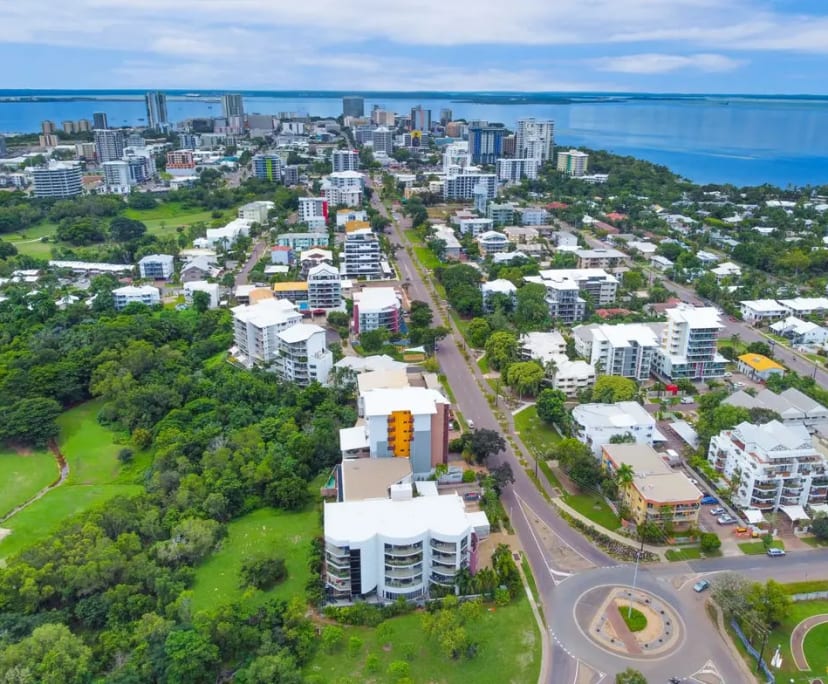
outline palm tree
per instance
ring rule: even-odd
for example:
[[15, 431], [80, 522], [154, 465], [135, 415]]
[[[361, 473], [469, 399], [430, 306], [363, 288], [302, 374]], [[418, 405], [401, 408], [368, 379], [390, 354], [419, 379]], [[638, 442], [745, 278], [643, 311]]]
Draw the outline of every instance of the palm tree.
[[626, 463], [622, 463], [616, 471], [615, 474], [615, 479], [620, 489], [624, 489], [627, 485], [631, 484], [634, 478], [635, 474], [633, 467]]

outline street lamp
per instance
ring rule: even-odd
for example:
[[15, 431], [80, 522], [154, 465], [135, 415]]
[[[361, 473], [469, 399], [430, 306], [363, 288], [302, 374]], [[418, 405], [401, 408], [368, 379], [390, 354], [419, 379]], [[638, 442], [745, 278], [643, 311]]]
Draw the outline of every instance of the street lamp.
[[[637, 576], [639, 568], [640, 559], [644, 549], [644, 537], [639, 528], [640, 544], [640, 549], [637, 551], [633, 582], [633, 593], [636, 589], [637, 585]], [[630, 619], [633, 606], [633, 599], [631, 593], [628, 614], [628, 619]]]

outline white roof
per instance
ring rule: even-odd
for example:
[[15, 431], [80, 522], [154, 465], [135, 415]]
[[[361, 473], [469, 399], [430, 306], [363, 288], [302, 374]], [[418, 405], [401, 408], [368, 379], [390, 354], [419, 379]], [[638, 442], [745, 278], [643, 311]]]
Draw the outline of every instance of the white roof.
[[318, 247], [314, 247], [300, 252], [300, 262], [309, 259], [320, 259], [322, 260], [327, 259], [332, 260], [333, 256], [332, 251]]
[[783, 310], [783, 308], [781, 304], [775, 300], [771, 299], [763, 299], [759, 300], [744, 300], [739, 302], [744, 307], [756, 312], [775, 312]]
[[242, 305], [235, 307], [231, 310], [235, 318], [258, 327], [266, 327], [288, 322], [292, 319], [301, 318], [301, 314], [296, 310], [296, 306], [288, 300], [280, 299], [267, 299], [251, 305]]
[[589, 326], [588, 330], [592, 333], [593, 342], [605, 340], [615, 348], [620, 348], [630, 346], [635, 343], [642, 347], [655, 347], [660, 346], [660, 337], [653, 324], [639, 323], [624, 323], [616, 325], [602, 324], [595, 326]]
[[597, 248], [595, 249], [580, 249], [576, 251], [576, 255], [580, 258], [627, 258], [628, 255], [618, 250], [609, 248]]
[[[596, 268], [585, 268], [583, 269], [548, 269], [539, 271], [539, 277], [528, 276], [524, 279], [530, 282], [543, 282], [547, 281], [552, 282], [575, 281], [576, 283], [582, 280], [595, 279], [599, 279], [609, 282], [618, 282], [615, 277], [607, 273], [604, 269]], [[540, 278], [533, 280], [528, 280], [531, 278]]]
[[504, 279], [498, 279], [486, 282], [481, 285], [481, 289], [484, 294], [493, 293], [499, 293], [509, 295], [516, 293], [517, 287], [511, 281]]
[[784, 451], [789, 450], [807, 449], [812, 448], [811, 437], [806, 427], [802, 424], [795, 424], [785, 425], [776, 420], [758, 426], [747, 422], [742, 422], [733, 429], [746, 444], [755, 444], [766, 452], [776, 451], [778, 456], [785, 456]]
[[520, 337], [520, 345], [534, 358], [539, 358], [545, 361], [565, 351], [566, 347], [566, 342], [562, 334], [557, 331], [551, 331], [549, 332], [532, 332], [526, 333]]
[[289, 344], [308, 340], [314, 335], [320, 333], [325, 334], [325, 329], [315, 324], [298, 323], [280, 332], [278, 335], [284, 342]]
[[112, 291], [114, 295], [135, 296], [150, 295], [154, 294], [160, 297], [160, 292], [158, 288], [147, 285], [141, 286], [126, 286], [118, 288]]
[[192, 281], [183, 284], [183, 289], [186, 291], [190, 290], [193, 291], [218, 292], [219, 288], [219, 284], [210, 282], [205, 280], [198, 280]]
[[725, 262], [710, 270], [715, 274], [720, 275], [741, 275], [741, 269], [738, 265], [731, 262]]
[[528, 255], [523, 252], [519, 250], [509, 252], [504, 252], [498, 253], [493, 255], [493, 263], [498, 264], [503, 263], [507, 263], [515, 259], [521, 258], [524, 259], [529, 259]]
[[666, 310], [665, 313], [670, 320], [677, 323], [687, 323], [692, 329], [705, 328], [720, 328], [724, 327], [720, 321], [720, 313], [715, 307], [695, 307], [689, 304], [681, 303], [675, 307]]
[[174, 259], [173, 255], [163, 254], [154, 254], [148, 255], [140, 259], [139, 264], [149, 263], [154, 262], [160, 261], [166, 263], [172, 263]]
[[722, 258], [713, 253], [702, 250], [696, 253], [698, 259], [703, 262], [716, 262]]
[[478, 241], [487, 242], [492, 241], [503, 242], [508, 241], [507, 236], [497, 231], [487, 231], [482, 233], [477, 237]]
[[419, 480], [414, 483], [417, 494], [421, 496], [438, 496], [437, 482], [428, 480]]
[[572, 409], [572, 416], [579, 424], [585, 427], [616, 427], [621, 428], [639, 426], [655, 426], [655, 419], [639, 404], [632, 401], [626, 401], [613, 404], [582, 404]]
[[822, 297], [806, 298], [798, 297], [793, 299], [779, 300], [778, 303], [784, 307], [800, 311], [808, 311], [818, 309], [828, 309], [828, 298]]
[[344, 452], [368, 449], [370, 444], [366, 425], [358, 425], [358, 426], [340, 429], [339, 434], [340, 450]]
[[810, 515], [809, 517], [801, 505], [788, 505], [786, 506], [780, 506], [780, 510], [792, 521], [805, 520], [810, 520]]
[[770, 325], [771, 329], [778, 333], [791, 332], [798, 335], [804, 335], [808, 333], [822, 328], [821, 326], [809, 321], [805, 321], [794, 316], [790, 316], [786, 318]]
[[593, 365], [583, 360], [570, 360], [566, 357], [562, 355], [555, 355], [559, 358], [553, 359], [556, 363], [555, 380], [564, 379], [587, 379], [591, 377], [595, 377], [596, 372]]
[[49, 260], [49, 266], [57, 268], [62, 268], [74, 270], [112, 272], [124, 272], [132, 270], [132, 265], [116, 264], [92, 262], [75, 261], [67, 260]]
[[378, 287], [374, 288], [367, 288], [358, 293], [354, 293], [354, 303], [357, 304], [362, 312], [374, 310], [381, 310], [391, 308], [398, 308], [400, 305], [396, 290], [391, 287]]
[[761, 510], [757, 509], [747, 508], [742, 510], [742, 512], [745, 517], [750, 524], [758, 524], [763, 522], [764, 518]]
[[450, 538], [458, 538], [468, 534], [472, 526], [460, 495], [433, 496], [416, 497], [408, 500], [394, 501], [390, 499], [378, 499], [332, 503], [326, 503], [324, 507], [324, 533], [326, 538], [336, 542], [348, 542], [352, 544], [369, 540], [378, 535], [394, 539], [415, 539], [429, 533]]
[[323, 262], [313, 267], [308, 270], [308, 279], [314, 276], [321, 274], [334, 274], [339, 275], [340, 273], [336, 267], [329, 264]]
[[374, 355], [365, 357], [346, 356], [334, 365], [338, 368], [348, 368], [358, 373], [381, 370], [406, 369], [408, 364], [394, 360], [391, 356], [386, 355]]
[[448, 404], [448, 400], [436, 390], [419, 387], [405, 387], [403, 388], [379, 388], [370, 390], [361, 395], [364, 407], [364, 413], [366, 417], [377, 416], [386, 416], [395, 411], [408, 411], [413, 415], [430, 415], [436, 413], [436, 404]]

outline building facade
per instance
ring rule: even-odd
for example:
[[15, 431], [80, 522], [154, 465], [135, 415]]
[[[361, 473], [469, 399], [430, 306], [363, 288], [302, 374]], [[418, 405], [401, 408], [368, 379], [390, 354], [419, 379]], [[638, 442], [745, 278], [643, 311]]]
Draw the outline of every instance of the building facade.
[[33, 168], [32, 173], [35, 197], [67, 198], [80, 195], [83, 189], [81, 168], [79, 164], [66, 162], [52, 162], [49, 166]]
[[174, 258], [172, 255], [158, 254], [144, 256], [139, 262], [139, 271], [142, 278], [157, 280], [161, 279], [165, 280], [171, 278], [174, 273]]
[[583, 176], [587, 173], [589, 154], [573, 149], [568, 151], [560, 151], [557, 155], [557, 169], [558, 171], [574, 177], [579, 177]]
[[307, 298], [309, 309], [339, 309], [342, 305], [342, 297], [341, 276], [339, 270], [333, 266], [324, 263], [309, 269], [307, 277]]
[[342, 271], [346, 278], [371, 279], [381, 279], [384, 275], [381, 246], [378, 236], [369, 229], [360, 229], [347, 234], [343, 249]]
[[94, 135], [96, 150], [96, 155], [98, 163], [120, 160], [124, 155], [125, 146], [123, 133], [119, 130], [101, 129], [95, 129]]
[[281, 182], [282, 178], [282, 160], [280, 156], [276, 154], [258, 154], [253, 157], [253, 173], [256, 178], [273, 182]]
[[503, 182], [519, 182], [523, 179], [528, 179], [533, 180], [537, 178], [541, 163], [539, 159], [525, 158], [518, 158], [510, 159], [502, 158], [497, 160], [496, 165], [496, 170], [498, 181]]
[[468, 133], [469, 151], [473, 164], [483, 164], [494, 165], [497, 159], [503, 157], [503, 141], [506, 135], [506, 129], [499, 125], [491, 125], [480, 122], [469, 125]]
[[704, 380], [724, 377], [726, 360], [717, 352], [717, 342], [720, 331], [723, 327], [718, 310], [713, 307], [694, 307], [688, 304], [680, 304], [676, 308], [666, 309], [667, 323], [653, 369], [656, 374], [664, 379], [673, 381], [683, 378], [694, 380]]
[[550, 120], [537, 120], [533, 118], [517, 120], [515, 136], [515, 158], [534, 159], [542, 163], [551, 160], [554, 143], [554, 122]]
[[624, 437], [628, 435], [634, 439], [634, 443], [652, 446], [656, 437], [661, 437], [657, 431], [655, 419], [638, 403], [630, 401], [611, 404], [582, 404], [573, 408], [571, 413], [576, 437], [591, 449], [596, 457], [600, 456], [604, 445], [610, 444], [613, 437]]
[[161, 303], [160, 292], [158, 288], [146, 285], [144, 286], [126, 286], [113, 290], [114, 304], [115, 309], [119, 311], [131, 304], [138, 303], [148, 306], [153, 306]]
[[360, 96], [346, 96], [342, 98], [343, 116], [348, 117], [354, 117], [359, 118], [364, 116], [364, 98]]
[[620, 376], [642, 381], [648, 379], [661, 342], [657, 324], [625, 324], [613, 325], [602, 324], [576, 327], [573, 331], [576, 352], [587, 360], [603, 374]]
[[358, 171], [360, 167], [359, 155], [357, 151], [353, 150], [334, 150], [331, 156], [332, 172], [351, 171]]
[[145, 98], [147, 127], [151, 129], [160, 129], [165, 128], [168, 124], [166, 94], [156, 91], [146, 92]]
[[402, 317], [400, 299], [395, 289], [390, 287], [379, 287], [375, 288], [368, 288], [353, 294], [353, 325], [355, 334], [380, 329], [385, 329], [391, 334], [397, 334], [400, 330]]

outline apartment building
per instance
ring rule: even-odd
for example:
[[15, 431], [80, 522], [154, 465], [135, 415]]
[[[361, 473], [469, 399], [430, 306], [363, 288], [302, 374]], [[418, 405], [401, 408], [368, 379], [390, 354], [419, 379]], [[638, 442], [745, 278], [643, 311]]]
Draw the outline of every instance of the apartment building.
[[516, 205], [510, 202], [503, 203], [487, 202], [486, 213], [487, 217], [490, 218], [495, 226], [502, 226], [514, 224]]
[[443, 260], [459, 260], [462, 252], [462, 246], [451, 227], [444, 225], [435, 225], [433, 228], [434, 239], [440, 240], [444, 243]]
[[47, 166], [33, 168], [32, 173], [35, 197], [62, 198], [67, 198], [80, 195], [83, 191], [81, 167], [77, 162], [52, 162]]
[[251, 223], [258, 223], [264, 226], [268, 225], [270, 211], [275, 208], [275, 203], [271, 201], [254, 201], [243, 205], [238, 209], [237, 218], [245, 220]]
[[198, 238], [193, 241], [194, 246], [205, 248], [215, 248], [220, 247], [224, 249], [228, 249], [232, 247], [239, 238], [248, 236], [251, 224], [249, 221], [237, 218], [231, 221], [222, 228], [208, 229], [207, 230], [204, 238]]
[[637, 525], [649, 523], [661, 526], [670, 525], [677, 530], [685, 530], [698, 524], [702, 493], [683, 472], [673, 470], [652, 447], [640, 444], [607, 444], [602, 447], [601, 459], [603, 468], [612, 475], [624, 464], [633, 468], [633, 480], [619, 491], [621, 500]]
[[361, 206], [362, 202], [364, 183], [364, 175], [356, 171], [341, 171], [328, 175], [322, 182], [321, 191], [327, 202], [332, 206], [343, 205], [351, 207]]
[[476, 239], [482, 256], [488, 256], [509, 251], [509, 242], [507, 237], [502, 233], [495, 231], [489, 231], [479, 234]]
[[348, 224], [352, 222], [366, 222], [368, 217], [366, 210], [352, 209], [339, 209], [336, 214], [336, 225], [338, 229], [343, 229]]
[[518, 183], [523, 179], [528, 179], [533, 180], [537, 178], [541, 163], [540, 159], [530, 158], [523, 158], [507, 159], [503, 158], [497, 160], [496, 167], [497, 181]]
[[824, 316], [828, 315], [828, 298], [824, 297], [796, 297], [798, 298], [779, 300], [778, 303], [785, 309], [788, 314], [799, 317], [816, 315], [817, 316]]
[[103, 171], [104, 183], [107, 192], [117, 194], [130, 194], [133, 183], [130, 177], [130, 172], [129, 165], [126, 160], [106, 161], [101, 166]]
[[785, 425], [775, 420], [762, 425], [744, 422], [711, 438], [707, 460], [737, 486], [732, 499], [736, 506], [767, 511], [799, 506], [824, 504], [828, 495], [828, 473], [825, 456], [815, 449], [807, 428], [801, 424]]
[[618, 280], [601, 269], [551, 269], [540, 271], [539, 276], [528, 276], [524, 278], [527, 282], [539, 283], [547, 289], [546, 301], [552, 318], [569, 325], [579, 322], [583, 319], [586, 311], [586, 301], [580, 296], [582, 292], [587, 292], [596, 306], [605, 306], [614, 302], [617, 290]]
[[307, 276], [307, 297], [308, 305], [311, 310], [320, 309], [339, 309], [342, 305], [342, 295], [341, 276], [339, 270], [331, 265], [323, 263], [309, 269]]
[[470, 233], [472, 237], [476, 237], [480, 234], [489, 231], [493, 229], [493, 221], [489, 218], [469, 217], [459, 218], [458, 224], [460, 233], [464, 235]]
[[535, 159], [542, 163], [552, 159], [554, 140], [554, 122], [550, 120], [539, 120], [531, 118], [517, 120], [515, 135], [515, 158]]
[[616, 375], [642, 381], [649, 378], [657, 352], [661, 345], [661, 330], [664, 326], [660, 324], [621, 324], [617, 325], [599, 324], [576, 326], [572, 331], [577, 353], [592, 364], [601, 374]]
[[139, 262], [139, 273], [142, 278], [157, 280], [161, 279], [166, 280], [172, 277], [174, 273], [174, 258], [172, 255], [160, 254], [154, 254], [143, 257]]
[[600, 456], [603, 446], [609, 444], [613, 437], [633, 436], [636, 444], [652, 446], [655, 441], [663, 441], [663, 437], [656, 428], [656, 420], [639, 404], [632, 401], [626, 401], [613, 404], [582, 404], [573, 408], [571, 413], [575, 430], [575, 436], [592, 450], [596, 457]]
[[542, 207], [524, 207], [519, 210], [520, 216], [520, 223], [524, 226], [543, 226], [548, 224], [549, 220], [549, 214], [548, 210]]
[[581, 177], [587, 174], [589, 154], [573, 149], [567, 151], [559, 151], [557, 154], [557, 169], [558, 171], [574, 177]]
[[359, 118], [364, 116], [364, 98], [360, 96], [346, 96], [342, 98], [343, 116]]
[[393, 153], [393, 146], [394, 134], [392, 130], [385, 126], [380, 126], [370, 132], [370, 136], [374, 153], [383, 153], [390, 157]]
[[231, 309], [234, 320], [234, 337], [235, 349], [230, 351], [235, 359], [250, 369], [254, 365], [270, 365], [279, 353], [278, 333], [300, 323], [303, 318], [292, 302], [270, 298], [255, 304], [237, 306]]
[[196, 166], [192, 150], [186, 149], [181, 149], [167, 152], [166, 157], [166, 172], [174, 176], [179, 176], [183, 177], [196, 175]]
[[165, 128], [168, 124], [166, 94], [160, 92], [154, 91], [152, 92], [147, 92], [145, 96], [145, 102], [147, 115], [146, 120], [148, 129], [160, 129]]
[[274, 358], [270, 368], [285, 381], [293, 383], [304, 388], [314, 382], [326, 384], [333, 365], [333, 353], [327, 349], [326, 330], [319, 325], [299, 323], [277, 333], [276, 337], [278, 353]]
[[378, 236], [369, 229], [365, 228], [348, 233], [344, 242], [341, 266], [343, 275], [347, 278], [353, 278], [371, 280], [383, 278], [385, 273], [380, 242]]
[[334, 599], [348, 601], [372, 597], [387, 601], [402, 598], [408, 600], [427, 598], [433, 585], [448, 590], [454, 587], [456, 574], [462, 569], [476, 572], [478, 536], [474, 526], [482, 523], [480, 515], [467, 513], [462, 498], [456, 494], [441, 496], [413, 496], [412, 484], [392, 486], [392, 498], [326, 503], [324, 507], [325, 575], [326, 589]]
[[470, 200], [474, 198], [476, 190], [488, 200], [495, 199], [497, 190], [497, 175], [466, 169], [457, 175], [446, 177], [443, 187], [443, 200]]
[[355, 150], [334, 150], [331, 156], [332, 172], [353, 171], [358, 171], [360, 167], [359, 153]]
[[443, 172], [447, 175], [456, 175], [472, 165], [468, 142], [466, 141], [458, 141], [448, 144], [443, 150]]
[[183, 284], [183, 290], [185, 298], [185, 303], [189, 306], [193, 306], [193, 296], [195, 292], [205, 292], [209, 297], [209, 303], [208, 308], [213, 309], [219, 306], [220, 289], [218, 283], [213, 283], [203, 280], [197, 280], [188, 282]]
[[662, 338], [661, 346], [654, 361], [653, 372], [664, 379], [674, 381], [683, 378], [698, 381], [724, 377], [726, 360], [717, 352], [717, 342], [720, 331], [723, 327], [718, 310], [713, 307], [696, 307], [682, 303], [676, 307], [666, 310], [667, 322]]
[[279, 234], [276, 239], [277, 245], [288, 247], [295, 252], [299, 252], [317, 247], [327, 248], [329, 244], [329, 237], [327, 232], [292, 232]]
[[395, 289], [391, 287], [371, 287], [359, 292], [355, 292], [353, 296], [353, 317], [354, 333], [358, 335], [363, 332], [384, 328], [392, 334], [398, 333], [400, 329], [401, 315], [401, 306], [400, 299]]
[[575, 253], [578, 260], [577, 267], [583, 269], [588, 268], [617, 269], [627, 264], [629, 256], [619, 250], [602, 248], [600, 249], [579, 249]]
[[[513, 308], [516, 300], [517, 287], [511, 281], [503, 279], [496, 279], [496, 280], [485, 282], [481, 284], [481, 288], [483, 308], [484, 312], [492, 312], [495, 308], [495, 302], [499, 299], [505, 298], [509, 303], [510, 308]], [[500, 297], [495, 296], [500, 295]]]
[[325, 230], [329, 208], [329, 203], [326, 197], [299, 197], [298, 221], [307, 225], [312, 230]]
[[161, 303], [159, 288], [146, 285], [144, 286], [126, 286], [113, 290], [114, 304], [115, 309], [119, 311], [131, 304], [138, 303], [148, 306], [153, 306]]
[[96, 155], [98, 163], [120, 160], [124, 155], [125, 146], [123, 132], [119, 130], [103, 129], [94, 131], [94, 138], [96, 149]]
[[485, 122], [471, 122], [468, 128], [468, 146], [473, 164], [483, 164], [494, 165], [497, 159], [503, 157], [503, 142], [506, 135], [506, 129], [501, 125], [490, 125]]
[[273, 182], [281, 182], [282, 178], [283, 159], [278, 154], [272, 153], [265, 154], [258, 154], [253, 157], [252, 162], [253, 174], [256, 178]]
[[777, 320], [789, 315], [789, 310], [778, 301], [771, 299], [764, 299], [760, 300], [746, 300], [740, 301], [740, 312], [744, 321], [754, 325], [769, 321]]

